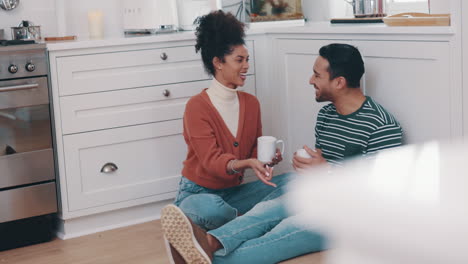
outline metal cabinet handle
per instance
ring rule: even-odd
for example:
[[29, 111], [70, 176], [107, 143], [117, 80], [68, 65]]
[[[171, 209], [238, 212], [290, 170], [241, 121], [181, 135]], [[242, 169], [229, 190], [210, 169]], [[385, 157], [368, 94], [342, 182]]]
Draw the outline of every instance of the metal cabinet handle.
[[163, 94], [165, 97], [169, 97], [170, 95], [170, 91], [167, 89], [166, 88], [163, 92]]
[[11, 91], [24, 90], [38, 88], [39, 86], [39, 84], [22, 84], [22, 85], [4, 86], [0, 86], [0, 92], [7, 92]]
[[118, 168], [114, 163], [109, 162], [109, 163], [104, 164], [104, 165], [101, 169], [101, 173], [111, 173], [119, 169]]
[[160, 55], [160, 58], [163, 60], [167, 60], [168, 58], [167, 54], [164, 52]]

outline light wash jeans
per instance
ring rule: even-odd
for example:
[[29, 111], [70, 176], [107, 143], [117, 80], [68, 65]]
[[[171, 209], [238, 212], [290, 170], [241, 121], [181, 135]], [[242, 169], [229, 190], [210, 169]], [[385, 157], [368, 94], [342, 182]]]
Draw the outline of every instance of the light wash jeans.
[[179, 186], [179, 191], [174, 204], [178, 206], [194, 223], [206, 230], [211, 230], [217, 228], [234, 219], [240, 214], [244, 214], [255, 206], [259, 202], [273, 199], [282, 195], [285, 191], [285, 187], [291, 178], [297, 175], [290, 173], [280, 175], [276, 176], [271, 180], [278, 186], [276, 188], [265, 184], [259, 180], [234, 187], [218, 190], [206, 188], [199, 185], [182, 176]]
[[275, 199], [262, 202], [256, 205], [247, 213], [218, 228], [208, 232], [220, 241], [224, 248], [215, 252], [213, 262], [217, 264], [235, 264], [239, 263], [246, 264], [250, 263], [255, 264], [272, 264], [308, 253], [325, 250], [325, 240], [323, 236], [318, 233], [307, 230], [296, 223], [295, 216], [290, 216], [285, 208], [283, 198], [280, 197]]

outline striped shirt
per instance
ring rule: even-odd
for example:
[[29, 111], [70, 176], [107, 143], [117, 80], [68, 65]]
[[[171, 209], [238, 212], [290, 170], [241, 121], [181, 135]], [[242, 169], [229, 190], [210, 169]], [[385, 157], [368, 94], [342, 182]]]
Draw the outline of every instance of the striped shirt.
[[316, 142], [315, 147], [322, 150], [322, 155], [329, 163], [339, 165], [341, 164], [343, 159], [359, 155], [363, 156], [371, 154], [383, 149], [399, 146], [402, 144], [402, 129], [397, 120], [380, 105], [371, 98], [367, 96], [365, 101], [361, 107], [353, 113], [348, 115], [340, 115], [333, 104], [329, 104], [325, 106], [319, 111], [315, 130]]

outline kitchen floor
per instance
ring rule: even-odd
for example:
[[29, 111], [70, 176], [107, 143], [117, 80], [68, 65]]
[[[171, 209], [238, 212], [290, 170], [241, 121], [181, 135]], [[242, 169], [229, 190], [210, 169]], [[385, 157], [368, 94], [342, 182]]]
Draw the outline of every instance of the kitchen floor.
[[[6, 251], [0, 252], [0, 264], [10, 263], [19, 264], [115, 264], [123, 263], [130, 264], [169, 263], [163, 242], [160, 220], [150, 222], [132, 226], [98, 233], [72, 239], [66, 240], [55, 239], [50, 242]], [[323, 253], [316, 253], [303, 256], [283, 262], [281, 264], [298, 264], [302, 263], [315, 264], [323, 264]]]

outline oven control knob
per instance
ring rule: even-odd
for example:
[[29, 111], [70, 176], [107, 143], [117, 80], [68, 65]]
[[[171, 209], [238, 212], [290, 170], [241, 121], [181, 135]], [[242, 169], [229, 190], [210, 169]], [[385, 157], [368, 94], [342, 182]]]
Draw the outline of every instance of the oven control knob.
[[36, 68], [36, 66], [32, 63], [27, 63], [25, 67], [28, 72], [33, 72]]
[[17, 66], [12, 64], [12, 66], [11, 64], [8, 68], [8, 71], [13, 74], [18, 72], [18, 68]]

